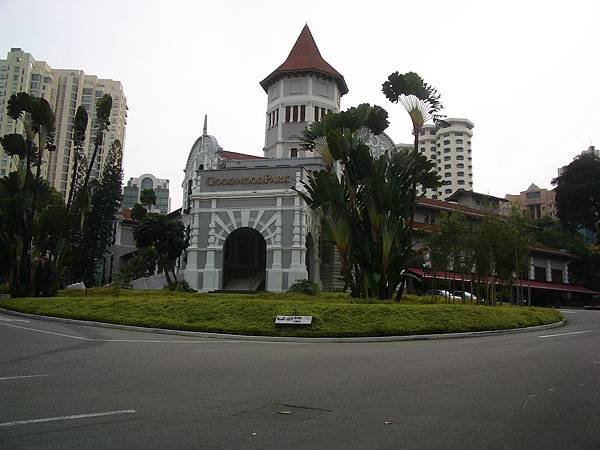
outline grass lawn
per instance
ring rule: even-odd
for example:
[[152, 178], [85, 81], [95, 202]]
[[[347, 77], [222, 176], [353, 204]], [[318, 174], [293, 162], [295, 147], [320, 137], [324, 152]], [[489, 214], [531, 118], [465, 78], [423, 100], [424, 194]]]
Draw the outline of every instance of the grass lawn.
[[[552, 309], [503, 306], [492, 307], [472, 305], [436, 303], [444, 300], [439, 298], [431, 305], [431, 297], [404, 296], [401, 303], [355, 300], [342, 293], [323, 293], [318, 297], [290, 294], [263, 293], [254, 295], [226, 294], [203, 294], [162, 291], [146, 292], [122, 290], [117, 297], [111, 289], [90, 289], [85, 297], [81, 291], [61, 291], [57, 297], [47, 298], [8, 299], [0, 301], [0, 307], [22, 312], [61, 317], [140, 326], [211, 332], [253, 335], [318, 337], [335, 337], [405, 335], [492, 330], [525, 327], [553, 323], [563, 319], [559, 311]], [[306, 328], [281, 328], [274, 325], [275, 315], [314, 315], [313, 324]]]

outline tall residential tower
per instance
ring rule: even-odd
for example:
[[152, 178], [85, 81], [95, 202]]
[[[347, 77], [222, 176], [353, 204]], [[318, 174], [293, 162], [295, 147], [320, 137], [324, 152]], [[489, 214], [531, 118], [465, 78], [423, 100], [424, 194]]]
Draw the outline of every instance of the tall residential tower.
[[[26, 92], [32, 95], [45, 98], [50, 104], [56, 116], [56, 152], [45, 153], [46, 158], [43, 162], [42, 173], [51, 185], [66, 197], [68, 182], [71, 178], [74, 160], [71, 140], [75, 114], [78, 107], [83, 106], [88, 113], [88, 125], [84, 147], [89, 161], [94, 149], [94, 139], [97, 127], [95, 116], [95, 102], [105, 94], [110, 94], [113, 101], [109, 130], [105, 133], [103, 145], [99, 149], [92, 176], [97, 177], [104, 165], [110, 146], [115, 139], [124, 143], [127, 112], [127, 104], [120, 81], [100, 79], [96, 76], [85, 74], [82, 70], [72, 69], [53, 69], [45, 62], [36, 60], [28, 53], [19, 48], [12, 48], [5, 60], [0, 60], [0, 135], [15, 132], [15, 123], [6, 113], [7, 102], [11, 95], [20, 92]], [[0, 177], [15, 169], [15, 161], [0, 149]], [[19, 123], [16, 130], [21, 131]]]

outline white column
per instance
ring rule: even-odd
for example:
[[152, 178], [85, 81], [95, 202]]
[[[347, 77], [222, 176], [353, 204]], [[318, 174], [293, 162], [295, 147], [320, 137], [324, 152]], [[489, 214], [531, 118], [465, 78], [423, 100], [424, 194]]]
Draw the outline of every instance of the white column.
[[535, 278], [535, 272], [534, 259], [533, 257], [529, 257], [529, 280], [534, 280]]
[[552, 280], [552, 271], [551, 262], [549, 258], [547, 259], [546, 270], [546, 281], [551, 282]]
[[272, 263], [271, 268], [267, 270], [267, 277], [266, 290], [271, 291], [280, 292], [284, 290], [283, 287], [282, 251], [281, 244], [281, 236], [282, 198], [277, 196], [276, 204], [275, 221], [276, 229], [275, 227], [274, 245], [271, 247], [272, 251]]
[[563, 283], [568, 284], [569, 282], [568, 263], [569, 262], [564, 262], [563, 265]]

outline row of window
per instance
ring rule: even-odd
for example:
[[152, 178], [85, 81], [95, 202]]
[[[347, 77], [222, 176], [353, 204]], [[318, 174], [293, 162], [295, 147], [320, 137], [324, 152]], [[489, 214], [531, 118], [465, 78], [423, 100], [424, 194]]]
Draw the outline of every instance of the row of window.
[[[307, 120], [306, 115], [306, 105], [291, 105], [285, 107], [285, 123], [296, 122], [304, 122]], [[267, 114], [267, 128], [271, 128], [275, 126], [279, 123], [279, 108]], [[329, 109], [316, 106], [314, 108], [314, 121], [321, 121], [325, 115], [332, 111]]]

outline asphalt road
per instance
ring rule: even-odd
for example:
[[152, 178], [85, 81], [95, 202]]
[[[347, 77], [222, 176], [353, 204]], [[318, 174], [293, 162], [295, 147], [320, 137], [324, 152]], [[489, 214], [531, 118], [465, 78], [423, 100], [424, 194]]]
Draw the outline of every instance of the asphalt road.
[[564, 327], [544, 331], [476, 338], [380, 343], [284, 343], [220, 340], [154, 334], [58, 323], [0, 315], [0, 449], [226, 448], [413, 449], [600, 449], [600, 311], [569, 310], [565, 315], [570, 322]]

